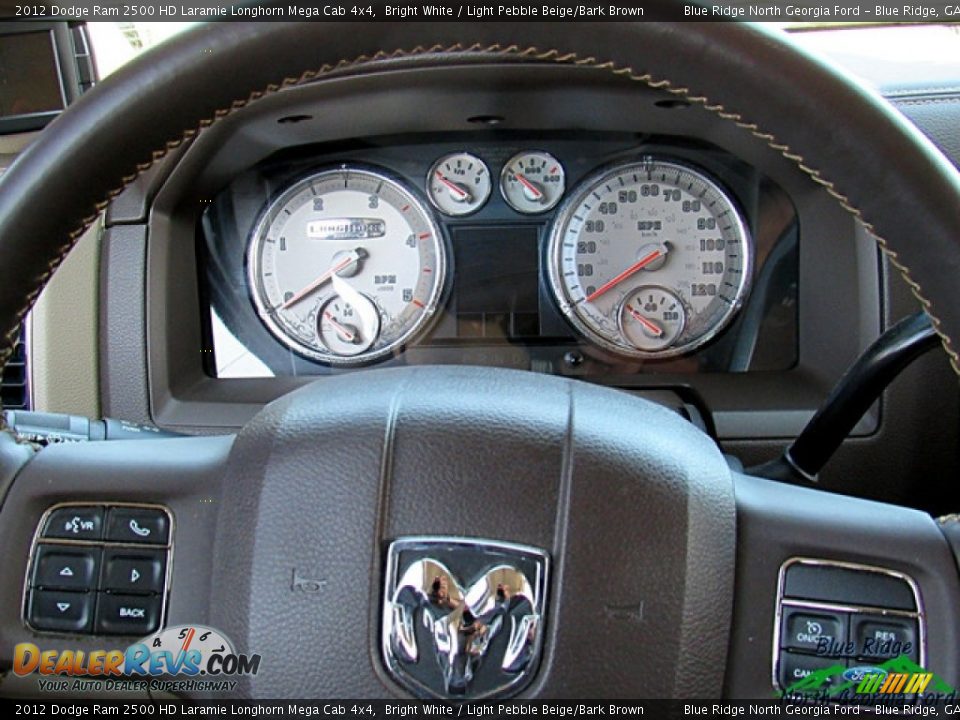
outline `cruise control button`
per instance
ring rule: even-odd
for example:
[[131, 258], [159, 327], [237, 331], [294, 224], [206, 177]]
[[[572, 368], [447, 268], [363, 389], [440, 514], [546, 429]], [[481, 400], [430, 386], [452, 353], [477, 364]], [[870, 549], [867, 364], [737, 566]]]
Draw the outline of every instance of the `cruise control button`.
[[805, 681], [803, 686], [797, 690], [813, 693], [843, 681], [842, 674], [847, 662], [841, 659], [782, 652], [780, 656], [779, 679], [781, 689], [787, 690], [797, 683]]
[[781, 647], [800, 650], [822, 656], [851, 656], [855, 653], [846, 640], [847, 616], [841, 613], [823, 612], [813, 612], [801, 609], [784, 608], [781, 642]]
[[162, 550], [153, 551], [149, 550], [139, 551], [106, 549], [104, 553], [102, 590], [124, 593], [162, 593], [164, 583], [165, 561], [166, 552]]
[[70, 592], [34, 589], [30, 591], [29, 602], [29, 618], [31, 626], [38, 630], [45, 630], [84, 633], [89, 631], [93, 615], [93, 602], [95, 595], [91, 592]]
[[103, 515], [103, 508], [98, 506], [76, 506], [59, 508], [50, 514], [42, 532], [43, 537], [64, 538], [82, 540], [98, 540], [102, 537]]
[[906, 655], [915, 662], [919, 660], [916, 621], [912, 619], [873, 615], [854, 615], [851, 636], [856, 644], [858, 656], [870, 660], [887, 659]]
[[144, 635], [154, 631], [159, 626], [161, 605], [161, 598], [157, 596], [137, 596], [100, 593], [97, 611], [96, 632], [105, 634]]
[[165, 545], [168, 540], [169, 530], [168, 517], [166, 513], [160, 510], [144, 508], [109, 508], [106, 535], [106, 540], [127, 543], [145, 543]]
[[54, 589], [96, 589], [100, 557], [100, 550], [96, 548], [76, 548], [60, 545], [40, 545], [37, 549], [34, 568], [33, 586]]

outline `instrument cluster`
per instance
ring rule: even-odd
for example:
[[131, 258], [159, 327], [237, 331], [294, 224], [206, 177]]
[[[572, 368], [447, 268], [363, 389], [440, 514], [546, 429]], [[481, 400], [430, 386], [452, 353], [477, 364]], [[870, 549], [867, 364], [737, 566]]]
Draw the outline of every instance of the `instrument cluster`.
[[[422, 146], [337, 153], [259, 169], [246, 179], [267, 188], [261, 203], [251, 208], [248, 191], [238, 213], [236, 198], [211, 209], [204, 221], [208, 251], [233, 253], [233, 269], [242, 268], [243, 286], [231, 293], [212, 292], [214, 320], [260, 358], [272, 354], [240, 320], [245, 314], [217, 299], [250, 305], [262, 330], [276, 345], [319, 367], [338, 368], [396, 360], [410, 349], [464, 344], [574, 345], [592, 358], [616, 364], [695, 355], [729, 330], [750, 296], [757, 252], [753, 229], [761, 181], [740, 167], [738, 177], [713, 156], [657, 145], [592, 147], [566, 141], [539, 144], [447, 144], [428, 156]], [[223, 211], [229, 211], [232, 237], [226, 238]]]

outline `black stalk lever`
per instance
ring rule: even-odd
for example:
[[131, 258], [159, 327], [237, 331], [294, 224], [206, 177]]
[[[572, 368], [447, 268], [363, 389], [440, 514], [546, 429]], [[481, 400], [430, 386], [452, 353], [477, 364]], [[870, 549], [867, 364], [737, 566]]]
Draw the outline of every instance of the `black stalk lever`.
[[747, 474], [790, 482], [816, 482], [818, 474], [865, 413], [897, 375], [917, 358], [938, 344], [938, 337], [927, 314], [921, 311], [902, 319], [884, 333], [859, 357], [838, 382], [827, 399], [800, 434], [778, 459], [748, 469]]

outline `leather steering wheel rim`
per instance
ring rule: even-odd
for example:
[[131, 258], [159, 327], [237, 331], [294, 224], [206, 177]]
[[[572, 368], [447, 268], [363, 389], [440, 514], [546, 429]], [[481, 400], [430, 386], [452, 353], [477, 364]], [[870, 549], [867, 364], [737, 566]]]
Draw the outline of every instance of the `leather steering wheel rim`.
[[[224, 116], [283, 88], [360, 70], [368, 65], [408, 56], [468, 54], [495, 60], [514, 59], [595, 66], [671, 93], [738, 125], [782, 153], [866, 226], [931, 317], [955, 371], [959, 374], [960, 303], [955, 302], [955, 279], [960, 273], [960, 174], [921, 133], [883, 101], [838, 71], [801, 51], [782, 36], [740, 23], [600, 23], [588, 27], [561, 23], [357, 23], [219, 23], [196, 30], [149, 53], [93, 89], [52, 123], [0, 180], [0, 367], [10, 358], [16, 330], [54, 270], [109, 201], [160, 158]], [[675, 9], [676, 0], [657, 0], [656, 13]]]

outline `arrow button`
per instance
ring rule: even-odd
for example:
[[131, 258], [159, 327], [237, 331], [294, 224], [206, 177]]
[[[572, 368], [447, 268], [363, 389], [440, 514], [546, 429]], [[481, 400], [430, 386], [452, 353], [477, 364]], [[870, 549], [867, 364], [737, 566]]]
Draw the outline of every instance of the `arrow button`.
[[37, 547], [32, 586], [46, 589], [77, 590], [96, 589], [101, 556], [101, 549], [93, 547], [75, 547], [42, 544]]
[[29, 619], [30, 625], [37, 630], [43, 630], [78, 633], [90, 632], [92, 623], [95, 592], [75, 592], [52, 590], [32, 589], [28, 595]]
[[166, 564], [166, 551], [148, 549], [138, 550], [109, 548], [104, 551], [103, 563], [104, 567], [102, 589], [112, 593], [159, 594], [163, 592]]

